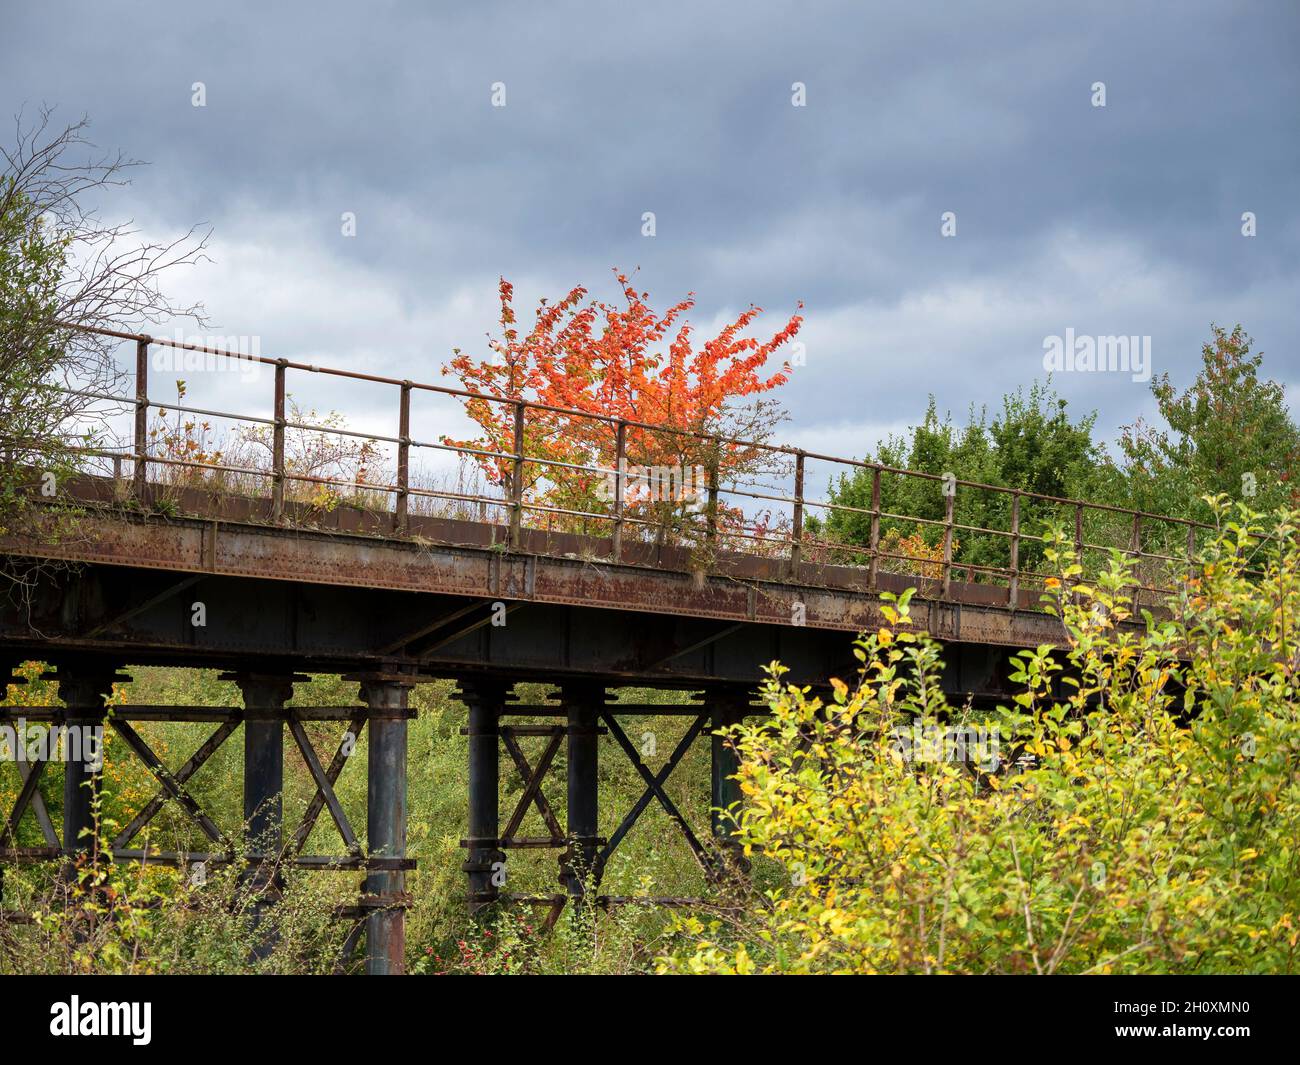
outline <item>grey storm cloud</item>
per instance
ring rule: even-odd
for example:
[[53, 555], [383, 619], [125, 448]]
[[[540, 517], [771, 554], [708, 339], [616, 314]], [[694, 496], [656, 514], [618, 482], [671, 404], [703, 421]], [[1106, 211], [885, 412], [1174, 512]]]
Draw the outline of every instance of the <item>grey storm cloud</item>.
[[[1064, 9], [1037, 4], [664, 3], [594, 4], [7, 4], [0, 25], [0, 100], [11, 113], [52, 103], [63, 120], [90, 115], [94, 140], [152, 163], [104, 208], [166, 233], [203, 220], [214, 226], [213, 260], [177, 280], [187, 296], [204, 299], [222, 333], [259, 335], [263, 351], [431, 379], [452, 347], [483, 348], [499, 274], [517, 281], [522, 300], [559, 295], [578, 282], [611, 296], [610, 267], [640, 268], [640, 283], [662, 302], [697, 292], [696, 324], [708, 326], [757, 302], [774, 330], [803, 300], [808, 358], [786, 389], [787, 439], [855, 455], [922, 414], [927, 392], [958, 414], [1041, 377], [1044, 337], [1066, 332], [1152, 336], [1154, 370], [1188, 380], [1212, 321], [1246, 325], [1274, 376], [1300, 388], [1300, 218], [1295, 207], [1300, 166], [1300, 10], [1294, 3], [1098, 3]], [[1117, 374], [1063, 374], [1056, 387], [1109, 430], [1150, 409], [1148, 387]], [[336, 390], [322, 400], [370, 404], [369, 395]], [[1240, 235], [1242, 212], [1256, 213], [1258, 237]], [[939, 236], [943, 212], [956, 212], [957, 236]], [[343, 211], [356, 213], [357, 237], [340, 236]], [[1091, 106], [1092, 83], [1106, 83], [1106, 107]], [[507, 107], [490, 106], [494, 82], [505, 83]], [[791, 106], [792, 83], [806, 85], [807, 106]], [[191, 106], [192, 83], [204, 82], [207, 106]], [[640, 235], [645, 211], [655, 212], [657, 235]]]

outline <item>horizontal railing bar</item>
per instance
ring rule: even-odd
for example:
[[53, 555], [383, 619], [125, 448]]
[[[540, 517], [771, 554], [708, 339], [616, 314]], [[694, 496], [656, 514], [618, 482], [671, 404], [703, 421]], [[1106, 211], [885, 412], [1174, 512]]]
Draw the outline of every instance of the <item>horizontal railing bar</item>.
[[512, 459], [516, 457], [507, 452], [499, 452], [459, 446], [438, 442], [424, 442], [411, 439], [408, 446], [451, 452], [458, 454], [469, 455], [487, 458]]
[[430, 498], [442, 498], [469, 503], [476, 503], [505, 508], [511, 505], [509, 501], [500, 497], [474, 495], [452, 492], [444, 490], [413, 487], [408, 487], [407, 491], [409, 495]]
[[[521, 503], [523, 510], [566, 515], [570, 516], [590, 518], [599, 520], [610, 521], [616, 520], [612, 514], [604, 514], [554, 507], [542, 504]], [[532, 530], [536, 531], [547, 531], [545, 530]]]
[[275, 419], [251, 415], [235, 414], [154, 401], [150, 400], [146, 403], [146, 407], [154, 408], [160, 411], [174, 411], [243, 422], [253, 422], [269, 425], [276, 425]]
[[[222, 464], [200, 462], [192, 460], [183, 460], [164, 457], [146, 453], [143, 460], [150, 464], [177, 466], [262, 477], [273, 477], [273, 472], [253, 468], [229, 466]], [[138, 460], [142, 458], [132, 452], [123, 456]]]
[[[305, 423], [300, 423], [286, 420], [283, 424], [285, 428], [317, 433], [340, 435], [375, 442], [381, 442], [399, 444], [403, 442], [400, 438], [391, 437], [355, 430], [322, 427]], [[268, 424], [276, 424], [275, 419], [249, 419], [262, 421]]]

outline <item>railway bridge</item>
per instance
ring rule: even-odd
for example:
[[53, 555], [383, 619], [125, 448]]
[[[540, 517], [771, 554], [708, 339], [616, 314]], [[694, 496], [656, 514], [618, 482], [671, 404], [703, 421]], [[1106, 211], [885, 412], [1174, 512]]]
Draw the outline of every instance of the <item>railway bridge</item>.
[[[1003, 699], [1009, 651], [1059, 641], [1060, 621], [1041, 611], [1041, 530], [1026, 515], [1071, 527], [1081, 557], [1120, 549], [1135, 559], [1138, 602], [1155, 606], [1172, 571], [1192, 554], [1201, 526], [1176, 519], [724, 437], [272, 358], [252, 358], [269, 377], [263, 412], [227, 413], [150, 396], [151, 349], [189, 349], [218, 359], [250, 358], [218, 349], [103, 331], [135, 349], [134, 393], [87, 393], [129, 419], [123, 439], [82, 447], [78, 473], [49, 494], [34, 490], [30, 515], [0, 539], [0, 563], [11, 587], [0, 607], [0, 671], [34, 659], [47, 664], [64, 707], [0, 707], [0, 719], [111, 727], [157, 779], [158, 792], [112, 840], [113, 859], [179, 865], [240, 860], [266, 907], [273, 905], [280, 868], [356, 869], [365, 875], [344, 952], [363, 946], [367, 973], [402, 971], [406, 904], [407, 734], [412, 686], [451, 677], [466, 708], [469, 761], [464, 870], [471, 909], [511, 900], [498, 873], [514, 848], [554, 848], [561, 858], [560, 892], [516, 901], [610, 905], [644, 901], [600, 895], [600, 875], [614, 850], [651, 803], [669, 812], [708, 876], [720, 875], [726, 825], [691, 826], [663, 786], [692, 742], [711, 743], [713, 809], [737, 802], [734, 753], [713, 731], [751, 714], [763, 664], [779, 659], [794, 681], [817, 686], [854, 671], [852, 637], [883, 623], [882, 596], [916, 587], [912, 617], [945, 645], [945, 689], [960, 699]], [[0, 829], [0, 861], [69, 862], [85, 848], [100, 768], [70, 761], [64, 768], [62, 818], [53, 819], [40, 789], [55, 763], [20, 762], [21, 788]], [[392, 389], [396, 424], [387, 434], [305, 421], [287, 401], [289, 375], [322, 376]], [[107, 705], [112, 686], [140, 665], [220, 669], [242, 692], [241, 706]], [[268, 461], [244, 463], [162, 447], [149, 416], [163, 409], [263, 431]], [[185, 784], [237, 730], [243, 735], [243, 850], [201, 808]], [[416, 397], [499, 406], [510, 436], [470, 446], [412, 432]], [[598, 737], [608, 734], [643, 779], [646, 791], [607, 838], [599, 835]], [[703, 456], [703, 497], [695, 507], [637, 496], [630, 471], [666, 454]], [[304, 469], [292, 456], [293, 433], [363, 439], [387, 456], [386, 474]], [[666, 713], [686, 715], [690, 727], [662, 767], [652, 771], [628, 736], [628, 719]], [[206, 851], [157, 852], [136, 841], [165, 803], [179, 804], [208, 841]], [[167, 766], [134, 726], [151, 721], [208, 722], [214, 730], [181, 766]], [[364, 832], [350, 823], [334, 790], [353, 744], [366, 731], [367, 806]], [[423, 450], [488, 469], [487, 483], [474, 492], [420, 479], [414, 457]], [[299, 751], [316, 789], [300, 823], [285, 823], [282, 796], [286, 745]], [[354, 705], [290, 707], [295, 684], [324, 673], [357, 683]], [[584, 463], [558, 459], [541, 442], [578, 424], [608, 432]], [[808, 492], [815, 467], [849, 474], [866, 488], [862, 507]], [[560, 747], [566, 751], [563, 822], [549, 803], [544, 785]], [[612, 490], [576, 504], [559, 489], [586, 475], [609, 478]], [[338, 853], [303, 853], [322, 815], [338, 829]], [[343, 729], [337, 750], [318, 752], [304, 725], [333, 720]], [[675, 705], [631, 703], [618, 695], [626, 687], [688, 693]], [[500, 807], [502, 751], [522, 778], [516, 809]], [[908, 483], [934, 492], [926, 513], [890, 509]], [[544, 682], [555, 694], [543, 703], [523, 703], [513, 691], [518, 682]], [[524, 838], [519, 830], [530, 809], [539, 811], [550, 835]], [[836, 538], [827, 519], [839, 510], [861, 535]], [[979, 562], [963, 560], [962, 545], [990, 543]], [[531, 764], [520, 738], [543, 743]], [[730, 455], [761, 474], [735, 475]]]

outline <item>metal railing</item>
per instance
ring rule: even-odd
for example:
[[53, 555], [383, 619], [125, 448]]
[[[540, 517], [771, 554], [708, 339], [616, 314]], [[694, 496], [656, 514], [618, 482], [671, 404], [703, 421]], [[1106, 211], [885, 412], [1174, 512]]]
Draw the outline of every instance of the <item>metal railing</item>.
[[[1195, 552], [1198, 535], [1214, 528], [1206, 523], [1101, 503], [1036, 493], [794, 448], [427, 383], [339, 369], [114, 330], [74, 327], [135, 344], [135, 397], [77, 391], [90, 399], [124, 402], [134, 415], [130, 450], [80, 449], [90, 454], [113, 457], [118, 478], [123, 460], [132, 462], [131, 493], [144, 499], [153, 469], [184, 468], [268, 481], [273, 523], [289, 523], [285, 493], [296, 483], [347, 489], [367, 498], [392, 497], [384, 507], [393, 536], [411, 534], [411, 499], [425, 498], [475, 506], [484, 522], [489, 508], [503, 513], [508, 546], [521, 549], [527, 529], [554, 531], [555, 520], [589, 534], [593, 523], [608, 540], [606, 559], [625, 562], [630, 538], [637, 534], [661, 547], [688, 540], [710, 549], [782, 560], [789, 576], [814, 575], [808, 567], [842, 565], [864, 569], [868, 589], [877, 589], [880, 573], [912, 574], [949, 596], [954, 580], [1004, 587], [1011, 606], [1051, 574], [1036, 569], [1025, 553], [1040, 553], [1046, 536], [1032, 525], [1073, 527], [1073, 545], [1081, 561], [1120, 550], [1134, 560], [1134, 597], [1166, 595]], [[149, 396], [150, 347], [155, 345], [265, 365], [274, 370], [273, 415], [269, 418], [157, 401]], [[675, 439], [678, 454], [707, 455], [704, 507], [666, 531], [665, 516], [647, 517], [627, 500], [632, 437], [668, 437]], [[291, 420], [286, 414], [286, 379], [290, 371], [389, 386], [397, 390], [397, 433], [385, 435]], [[238, 465], [150, 453], [150, 409], [270, 427], [270, 467]], [[396, 449], [392, 483], [295, 472], [285, 458], [287, 429], [386, 443]], [[419, 392], [496, 405], [509, 412], [510, 446], [474, 446], [411, 437], [412, 395]], [[412, 484], [412, 452], [418, 449], [446, 452], [498, 470], [500, 494], [452, 491]], [[596, 424], [608, 432], [608, 461], [571, 462], [528, 451], [529, 425], [558, 431]], [[606, 501], [568, 507], [527, 486], [530, 469], [534, 487], [575, 475], [605, 477], [612, 488]], [[869, 503], [862, 505], [808, 496], [809, 466], [821, 462], [864, 489], [869, 477]], [[727, 484], [720, 456], [731, 449], [781, 479], [775, 485], [738, 474]], [[890, 509], [890, 496], [902, 496], [924, 484], [926, 506], [911, 514]], [[984, 526], [962, 518], [965, 499], [983, 500], [975, 512], [1005, 515], [1005, 523]], [[774, 505], [780, 511], [775, 526], [769, 518]], [[847, 536], [835, 523], [858, 530]]]

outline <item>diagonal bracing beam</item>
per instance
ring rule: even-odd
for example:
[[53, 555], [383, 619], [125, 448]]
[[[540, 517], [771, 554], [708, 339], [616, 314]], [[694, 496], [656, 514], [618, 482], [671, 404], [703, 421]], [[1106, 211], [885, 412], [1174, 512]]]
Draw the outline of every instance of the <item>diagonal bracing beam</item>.
[[745, 627], [744, 623], [735, 623], [719, 627], [707, 636], [644, 665], [641, 667], [647, 672], [657, 670], [672, 661], [717, 642], [741, 630]]
[[[407, 653], [418, 657], [427, 656], [493, 623], [494, 611], [489, 607], [486, 615], [482, 618], [465, 625], [446, 635], [431, 640], [426, 638], [416, 642], [406, 648]], [[521, 602], [512, 602], [505, 605], [504, 617], [508, 617], [526, 604]]]
[[355, 855], [361, 854], [361, 847], [333, 787], [333, 781], [328, 778], [300, 720], [292, 716], [288, 722], [289, 729], [303, 757], [309, 771], [349, 853]]
[[[229, 721], [223, 723], [195, 752], [174, 775], [174, 780], [181, 785], [185, 784], [206, 762], [224, 742], [238, 725], [238, 721]], [[114, 850], [125, 849], [130, 842], [157, 814], [170, 796], [165, 790], [151, 799], [135, 816], [114, 840], [112, 846]]]
[[113, 727], [132, 750], [146, 765], [162, 786], [167, 795], [179, 803], [213, 843], [224, 844], [223, 836], [220, 830], [176, 777], [126, 721], [112, 718], [111, 723]]
[[200, 574], [187, 577], [167, 587], [162, 591], [94, 627], [85, 634], [86, 638], [94, 638], [112, 630], [202, 580], [205, 575]]
[[510, 726], [504, 726], [499, 729], [499, 733], [519, 772], [524, 785], [524, 790], [508, 823], [501, 835], [501, 840], [513, 840], [530, 806], [535, 804], [555, 843], [562, 846], [565, 841], [565, 833], [542, 790], [542, 783], [560, 747], [565, 735], [565, 726], [557, 726], [550, 730], [550, 738], [535, 769], [530, 766]]
[[706, 725], [709, 716], [703, 714], [695, 720], [659, 774], [653, 774], [640, 758], [634, 746], [615, 720], [613, 712], [605, 711], [602, 716], [613, 736], [647, 785], [646, 790], [602, 851], [597, 855], [596, 868], [601, 872], [614, 849], [632, 827], [653, 798], [657, 799], [662, 807], [678, 825], [707, 879], [715, 883], [718, 878], [713, 857], [695, 834], [686, 820], [664, 790], [664, 784], [677, 764]]
[[[363, 714], [352, 718], [336, 749], [329, 766], [324, 773], [331, 795], [344, 766], [350, 756], [348, 736], [352, 737], [353, 745], [358, 739], [367, 719]], [[290, 853], [296, 855], [302, 851], [318, 819], [328, 800], [324, 790], [318, 782], [317, 789], [304, 814], [303, 820], [295, 832], [289, 847]]]
[[[46, 844], [52, 846], [59, 846], [59, 839], [40, 790], [38, 788], [31, 793], [30, 805], [40, 827]], [[31, 774], [37, 772], [26, 758], [21, 758], [16, 761], [23, 783], [25, 783]]]
[[[42, 758], [26, 763], [30, 768], [23, 781], [8, 819], [0, 835], [0, 846], [7, 846], [14, 837], [19, 823], [27, 807], [38, 790], [39, 782], [47, 763]], [[58, 846], [58, 841], [56, 837], [53, 845]]]
[[380, 655], [389, 655], [401, 652], [413, 643], [482, 608], [489, 601], [485, 600], [475, 600], [469, 604], [442, 614], [421, 625], [419, 628], [409, 631], [399, 638], [378, 649]]

